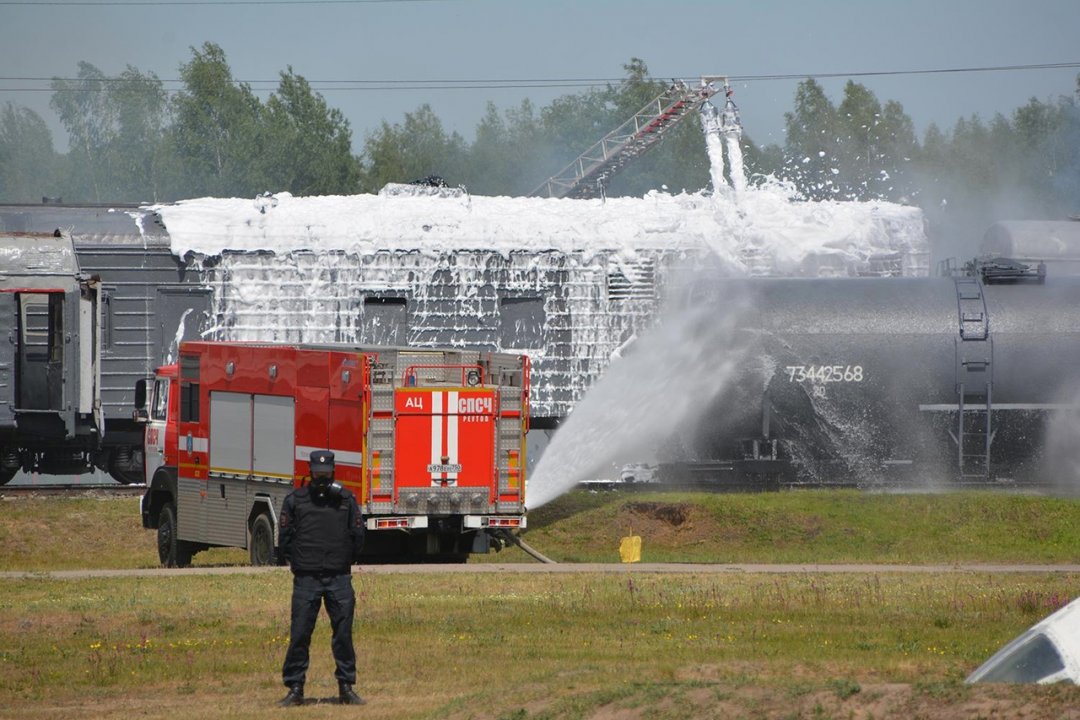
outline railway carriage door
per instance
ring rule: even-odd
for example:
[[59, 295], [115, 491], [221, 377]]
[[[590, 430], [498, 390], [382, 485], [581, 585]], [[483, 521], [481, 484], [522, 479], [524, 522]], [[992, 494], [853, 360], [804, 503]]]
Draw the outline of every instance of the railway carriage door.
[[14, 389], [14, 369], [13, 357], [6, 348], [15, 348], [17, 327], [15, 293], [0, 293], [0, 342], [5, 349], [4, 354], [0, 355], [0, 428], [14, 426], [14, 412], [12, 406], [15, 398]]
[[63, 406], [63, 302], [64, 298], [61, 293], [18, 293], [18, 330], [16, 340], [16, 408], [24, 410], [61, 410]]
[[153, 347], [158, 348], [161, 355], [157, 360], [161, 362], [170, 361], [178, 357], [179, 345], [182, 341], [203, 339], [200, 332], [208, 323], [210, 308], [211, 290], [203, 288], [158, 288], [155, 315], [157, 322], [155, 343]]

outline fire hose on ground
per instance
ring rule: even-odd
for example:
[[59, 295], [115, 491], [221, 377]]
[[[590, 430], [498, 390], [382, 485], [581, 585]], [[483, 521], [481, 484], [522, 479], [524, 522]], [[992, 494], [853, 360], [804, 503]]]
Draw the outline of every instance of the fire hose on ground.
[[515, 535], [508, 530], [500, 530], [496, 536], [506, 543], [515, 545], [522, 549], [525, 553], [542, 563], [556, 564], [556, 561], [552, 560], [530, 546], [521, 539], [519, 535]]

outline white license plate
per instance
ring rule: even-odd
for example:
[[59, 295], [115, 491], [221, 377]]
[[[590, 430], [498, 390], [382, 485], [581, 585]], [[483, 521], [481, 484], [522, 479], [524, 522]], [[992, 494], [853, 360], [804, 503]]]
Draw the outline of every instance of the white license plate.
[[462, 469], [461, 464], [429, 464], [426, 470], [430, 473], [460, 473]]

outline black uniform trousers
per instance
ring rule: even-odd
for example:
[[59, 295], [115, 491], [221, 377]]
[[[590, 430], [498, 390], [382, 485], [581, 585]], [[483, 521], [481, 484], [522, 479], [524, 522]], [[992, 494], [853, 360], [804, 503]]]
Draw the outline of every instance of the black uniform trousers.
[[304, 683], [309, 662], [309, 646], [321, 605], [324, 601], [330, 619], [332, 636], [331, 647], [336, 664], [335, 676], [340, 683], [354, 685], [356, 681], [356, 660], [352, 630], [355, 605], [355, 594], [350, 574], [320, 576], [295, 574], [292, 595], [290, 640], [283, 666], [283, 681], [286, 687]]

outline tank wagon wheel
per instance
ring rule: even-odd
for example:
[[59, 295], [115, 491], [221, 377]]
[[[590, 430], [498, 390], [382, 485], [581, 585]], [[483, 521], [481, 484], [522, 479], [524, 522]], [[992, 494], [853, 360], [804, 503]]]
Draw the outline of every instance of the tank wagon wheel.
[[269, 517], [263, 512], [253, 519], [250, 530], [250, 558], [252, 566], [276, 565], [273, 528]]
[[159, 515], [157, 534], [158, 553], [160, 562], [167, 567], [186, 567], [190, 565], [193, 553], [189, 543], [177, 539], [177, 530], [175, 506], [170, 502], [163, 506]]

